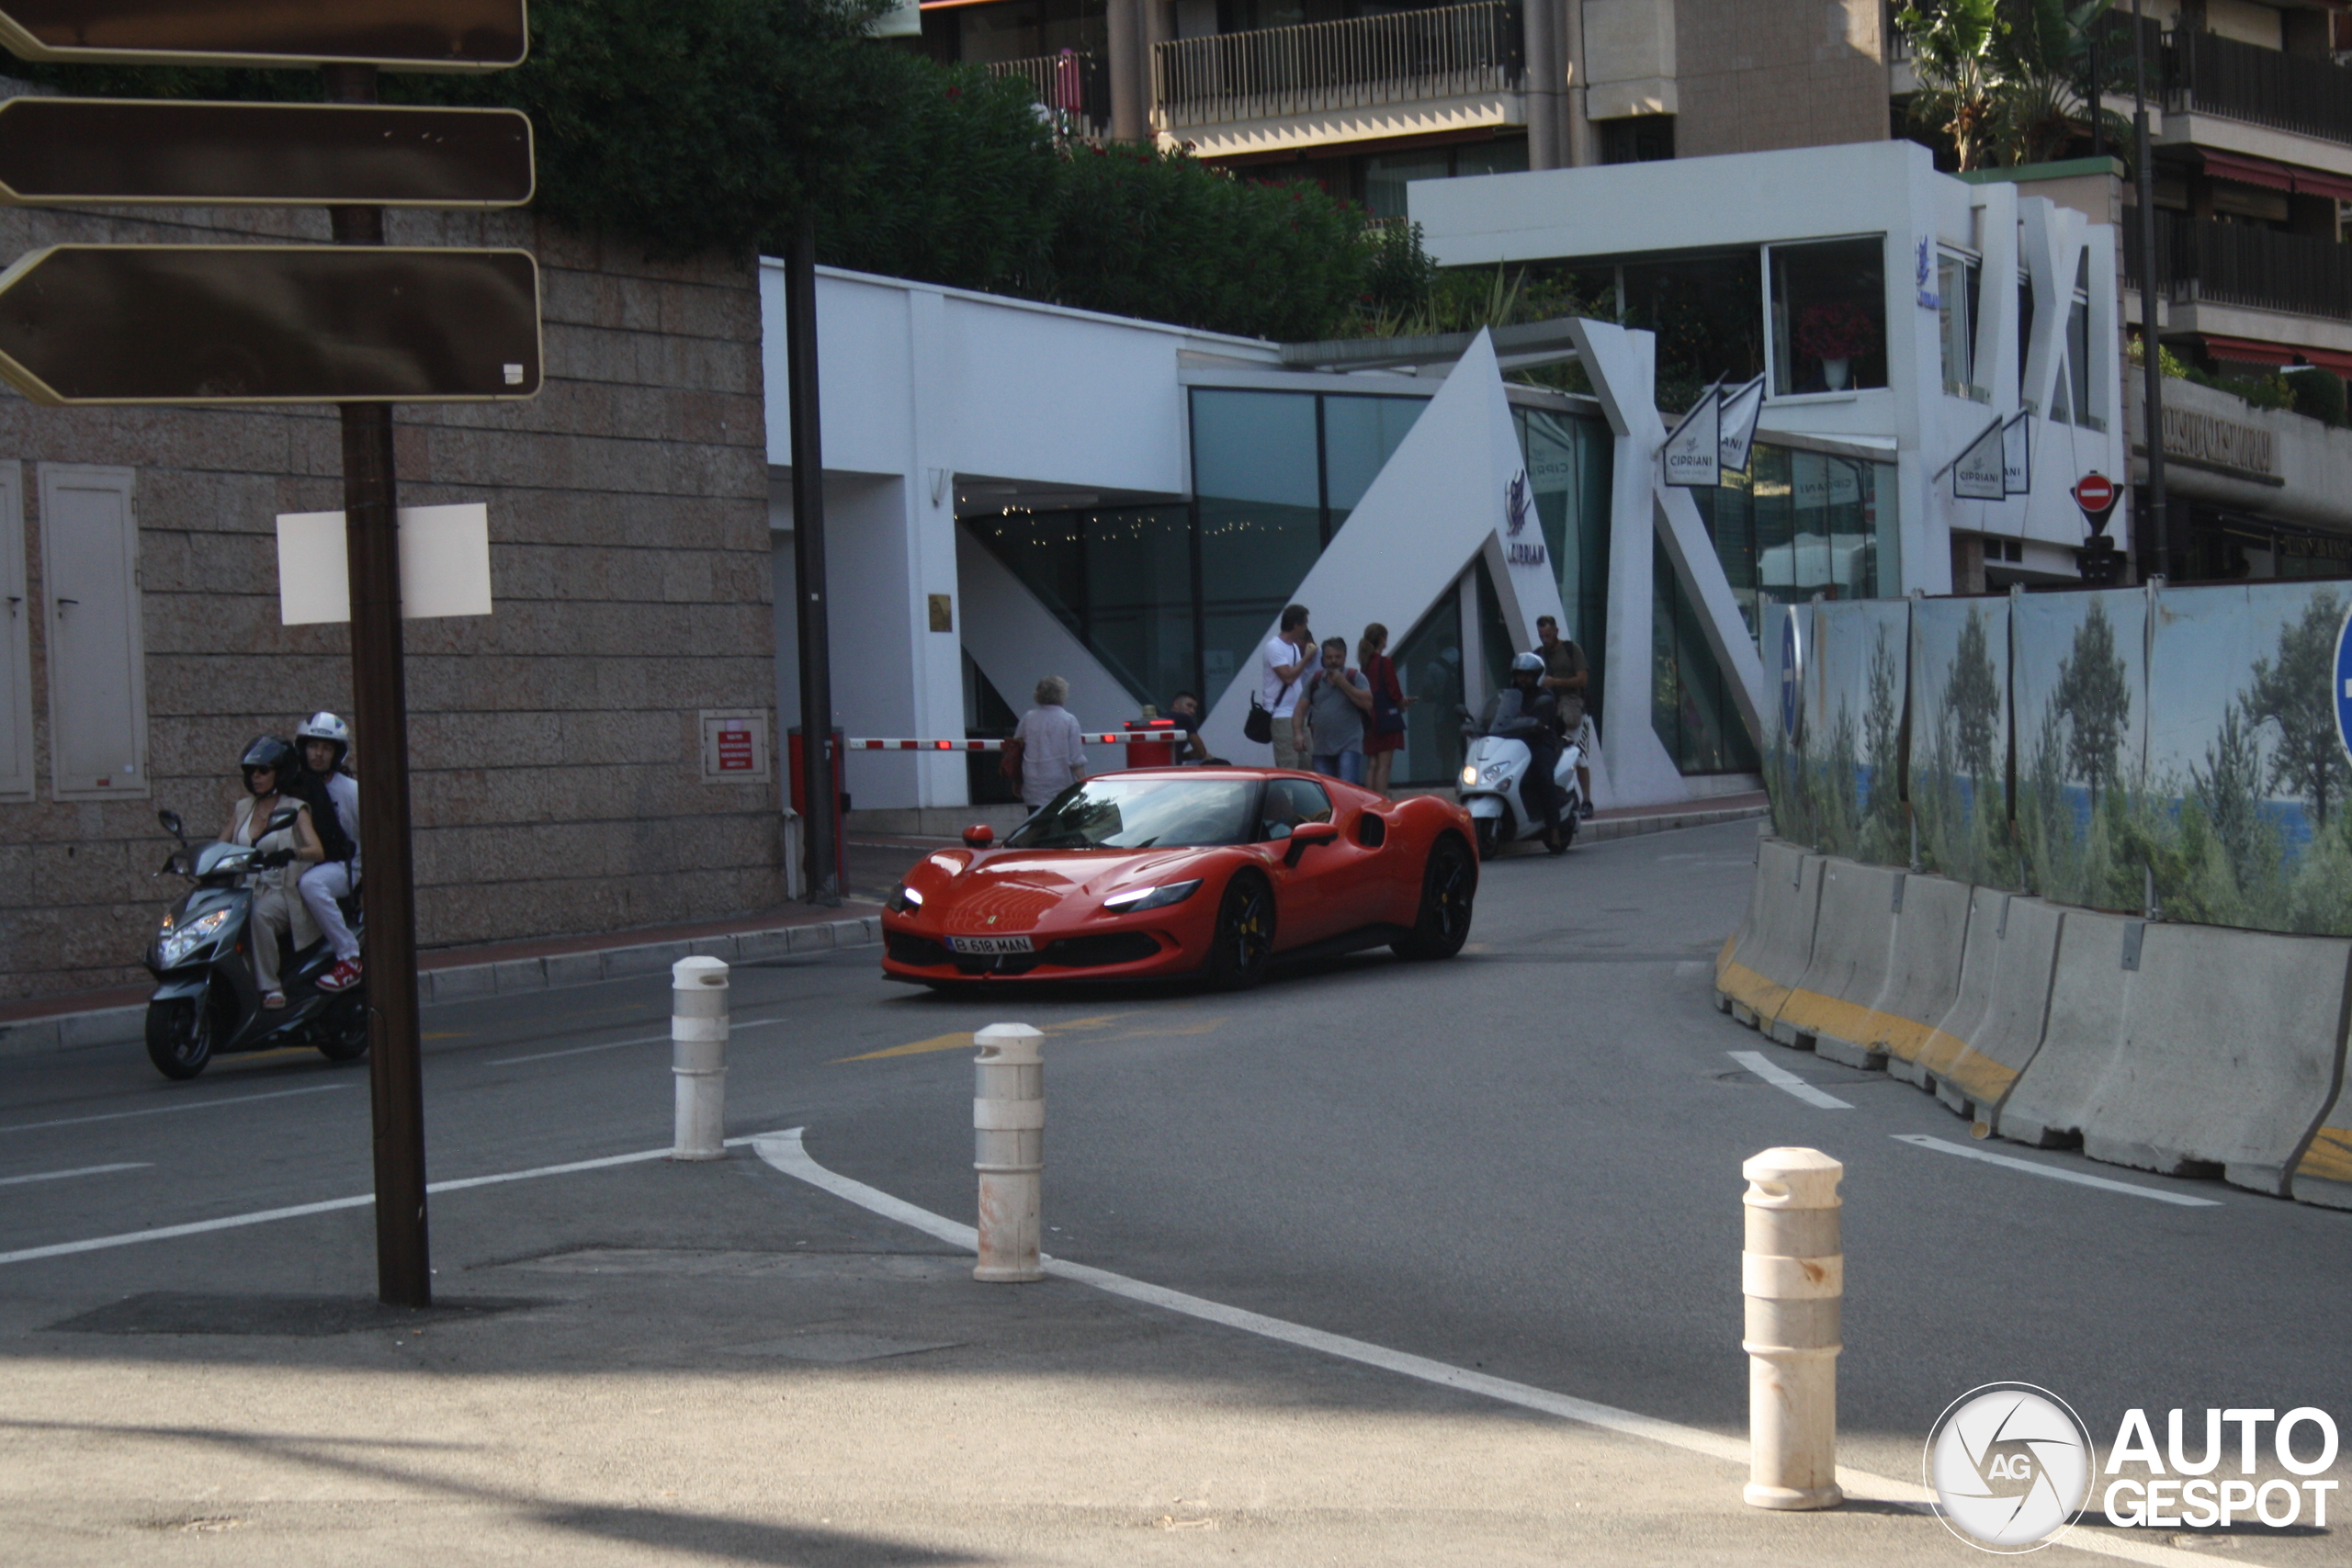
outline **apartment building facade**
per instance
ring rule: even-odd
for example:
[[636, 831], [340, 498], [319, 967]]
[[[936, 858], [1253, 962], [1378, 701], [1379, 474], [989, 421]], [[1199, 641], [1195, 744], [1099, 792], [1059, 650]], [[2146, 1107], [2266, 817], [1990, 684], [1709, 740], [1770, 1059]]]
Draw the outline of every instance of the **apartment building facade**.
[[1888, 132], [1889, 31], [1878, 0], [1472, 0], [1466, 4], [1396, 4], [1389, 0], [923, 0], [922, 48], [936, 56], [1024, 76], [1073, 134], [1188, 147], [1204, 160], [1265, 176], [1308, 177], [1387, 218], [1404, 215], [1404, 186], [1412, 180], [1884, 139]]

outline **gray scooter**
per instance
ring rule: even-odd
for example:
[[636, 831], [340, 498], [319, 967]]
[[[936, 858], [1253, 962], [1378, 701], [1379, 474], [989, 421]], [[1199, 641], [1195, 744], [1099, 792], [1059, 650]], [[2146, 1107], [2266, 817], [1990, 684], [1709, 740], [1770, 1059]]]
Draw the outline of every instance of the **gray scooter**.
[[[157, 1069], [172, 1079], [192, 1079], [217, 1055], [297, 1046], [313, 1046], [332, 1061], [349, 1062], [364, 1057], [369, 1046], [365, 983], [339, 992], [320, 989], [316, 982], [334, 966], [332, 947], [322, 939], [297, 953], [286, 939], [252, 924], [254, 877], [266, 859], [253, 849], [216, 840], [192, 850], [177, 813], [164, 809], [158, 821], [180, 844], [155, 875], [180, 875], [195, 885], [165, 915], [143, 962], [159, 982], [149, 1002], [144, 1030], [148, 1055]], [[250, 943], [257, 939], [281, 942], [279, 972], [288, 1003], [283, 1010], [264, 1010], [250, 960]], [[271, 818], [266, 831], [277, 831], [295, 820], [290, 807]], [[356, 894], [343, 906], [355, 932], [360, 929]]]

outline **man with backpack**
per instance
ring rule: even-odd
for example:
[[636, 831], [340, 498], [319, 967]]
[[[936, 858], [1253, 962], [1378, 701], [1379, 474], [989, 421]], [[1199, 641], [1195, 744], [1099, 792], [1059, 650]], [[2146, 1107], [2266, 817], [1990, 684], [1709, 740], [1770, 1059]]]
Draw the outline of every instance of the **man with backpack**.
[[1305, 760], [1297, 749], [1293, 720], [1304, 679], [1314, 659], [1316, 645], [1308, 626], [1308, 610], [1304, 604], [1292, 604], [1283, 610], [1277, 633], [1261, 648], [1261, 687], [1245, 721], [1245, 737], [1254, 741], [1270, 742], [1273, 750], [1273, 767], [1297, 770]]

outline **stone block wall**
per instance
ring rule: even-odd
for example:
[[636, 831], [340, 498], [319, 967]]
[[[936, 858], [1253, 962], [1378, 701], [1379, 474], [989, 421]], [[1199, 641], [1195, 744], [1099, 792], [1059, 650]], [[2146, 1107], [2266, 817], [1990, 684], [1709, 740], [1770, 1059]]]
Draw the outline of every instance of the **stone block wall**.
[[1885, 140], [1890, 134], [1890, 86], [1880, 0], [1679, 0], [1676, 16], [1678, 98], [1676, 155], [1690, 157]]
[[[495, 614], [406, 623], [420, 940], [428, 946], [617, 929], [754, 911], [783, 898], [778, 786], [700, 783], [698, 708], [773, 709], [775, 673], [757, 271], [752, 256], [655, 262], [630, 243], [571, 234], [522, 215], [392, 214], [391, 243], [521, 246], [541, 264], [546, 376], [543, 395], [527, 404], [405, 406], [396, 415], [401, 503], [487, 502]], [[31, 803], [0, 802], [0, 1001], [126, 984], [175, 883], [150, 876], [167, 851], [154, 812], [168, 806], [209, 837], [239, 788], [234, 760], [247, 739], [324, 706], [348, 714], [349, 668], [345, 628], [279, 625], [275, 515], [341, 507], [339, 426], [332, 408], [49, 410], [0, 389], [0, 456], [22, 458], [30, 604], [43, 606], [38, 468], [41, 463], [119, 465], [135, 470], [149, 737], [149, 787], [144, 796], [58, 802], [50, 788], [46, 616], [31, 618], [38, 786]], [[74, 214], [0, 208], [0, 257], [64, 242], [325, 240], [323, 215], [175, 210]]]

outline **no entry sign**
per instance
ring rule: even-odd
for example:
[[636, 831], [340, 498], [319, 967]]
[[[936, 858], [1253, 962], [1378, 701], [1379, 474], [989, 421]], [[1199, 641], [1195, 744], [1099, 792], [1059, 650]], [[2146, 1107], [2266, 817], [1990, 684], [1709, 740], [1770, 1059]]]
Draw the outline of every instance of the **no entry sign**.
[[2095, 535], [2103, 535], [2109, 516], [2120, 496], [2115, 482], [2098, 471], [2092, 471], [2078, 480], [2071, 491]]

